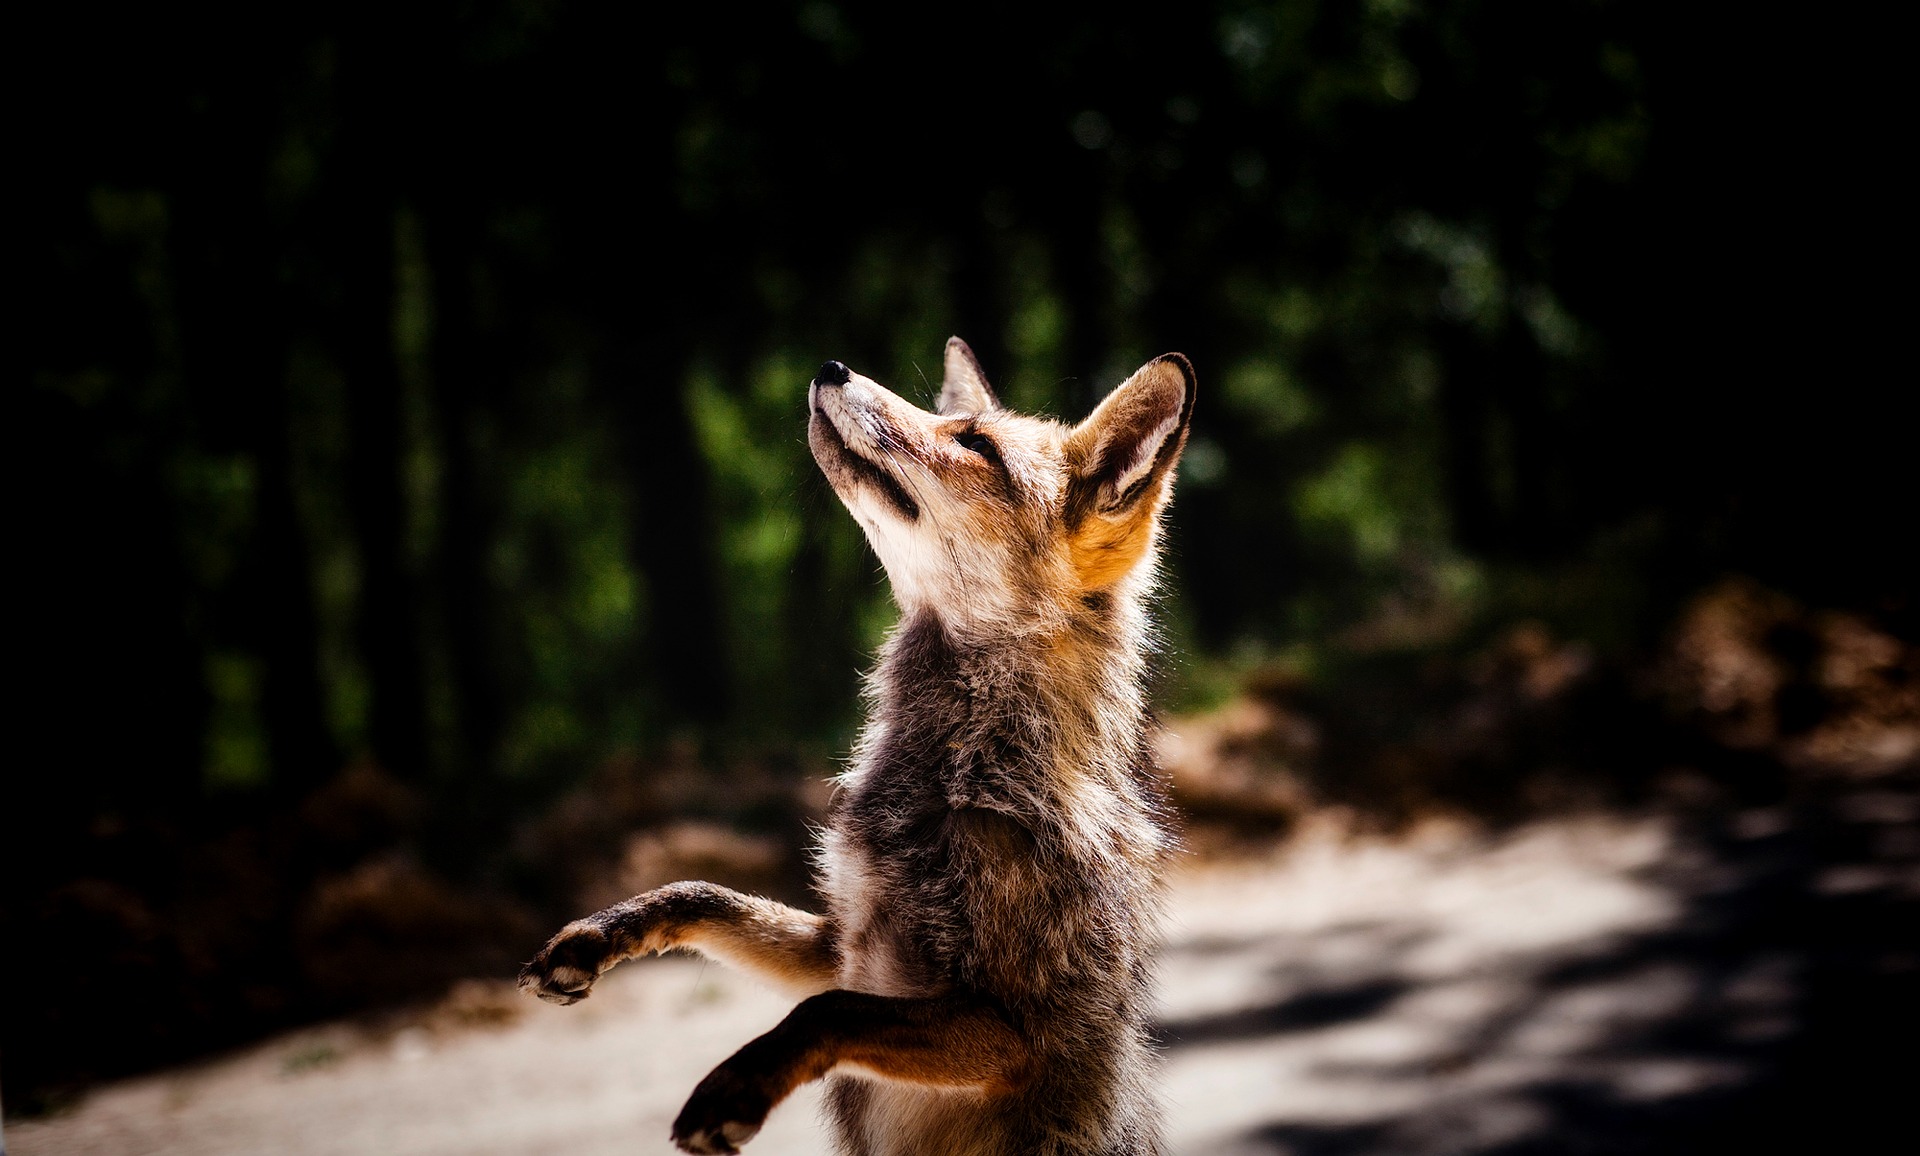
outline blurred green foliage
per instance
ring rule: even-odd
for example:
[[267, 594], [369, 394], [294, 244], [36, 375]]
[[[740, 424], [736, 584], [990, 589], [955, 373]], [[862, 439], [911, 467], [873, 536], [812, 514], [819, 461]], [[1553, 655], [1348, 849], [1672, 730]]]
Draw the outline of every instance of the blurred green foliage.
[[[1726, 529], [1717, 511], [1675, 508], [1714, 482], [1686, 445], [1643, 435], [1638, 408], [1683, 386], [1640, 380], [1668, 348], [1657, 272], [1699, 168], [1687, 153], [1720, 81], [1694, 72], [1695, 25], [1635, 4], [1221, 2], [1141, 30], [1091, 10], [982, 10], [928, 38], [886, 6], [809, 0], [740, 19], [515, 2], [241, 13], [210, 5], [82, 33], [77, 14], [49, 31], [66, 66], [64, 121], [43, 126], [41, 301], [28, 350], [37, 408], [56, 428], [38, 448], [91, 475], [83, 488], [49, 475], [53, 524], [146, 489], [159, 535], [71, 562], [91, 574], [109, 559], [167, 573], [168, 622], [131, 650], [132, 670], [167, 648], [200, 656], [163, 677], [193, 681], [192, 744], [165, 753], [223, 790], [310, 782], [359, 755], [433, 781], [569, 781], [620, 749], [647, 749], [675, 733], [843, 741], [851, 715], [851, 673], [889, 621], [871, 560], [812, 474], [798, 410], [810, 367], [834, 354], [924, 400], [941, 339], [962, 330], [1016, 406], [1074, 417], [1141, 358], [1178, 346], [1201, 365], [1205, 404], [1183, 472], [1169, 586], [1188, 662], [1246, 663], [1344, 636], [1430, 645], [1507, 602], [1628, 641], [1647, 608], [1625, 588], [1687, 535]], [[1612, 594], [1555, 599], [1549, 570], [1586, 567]], [[230, 58], [194, 41], [194, 28], [237, 21], [251, 48]], [[318, 737], [299, 774], [272, 764]]]
[[[184, 826], [289, 814], [349, 764], [374, 762], [429, 803], [417, 842], [449, 872], [511, 876], [512, 829], [609, 761], [674, 748], [844, 750], [856, 713], [857, 675], [892, 616], [875, 562], [809, 461], [801, 408], [812, 369], [830, 356], [926, 402], [947, 334], [966, 336], [1009, 403], [1074, 420], [1145, 357], [1179, 348], [1198, 365], [1202, 393], [1168, 541], [1169, 704], [1217, 703], [1246, 671], [1275, 664], [1312, 675], [1335, 653], [1456, 646], [1519, 614], [1624, 651], [1704, 578], [1740, 569], [1812, 598], [1909, 615], [1911, 582], [1882, 509], [1911, 455], [1868, 385], [1890, 306], [1832, 263], [1871, 248], [1891, 182], [1808, 111], [1815, 83], [1862, 50], [1807, 33], [1798, 84], [1726, 38], [1756, 18], [1633, 2], [1219, 0], [1135, 22], [1104, 6], [980, 4], [942, 19], [868, 0], [662, 10], [561, 0], [447, 0], [389, 5], [73, 5], [37, 13], [19, 346], [29, 696], [23, 713], [62, 767], [7, 813], [10, 935], [58, 881], [143, 862], [95, 839], [131, 815]], [[1873, 106], [1867, 66], [1819, 91]], [[1799, 399], [1786, 409], [1755, 400], [1760, 383]]]

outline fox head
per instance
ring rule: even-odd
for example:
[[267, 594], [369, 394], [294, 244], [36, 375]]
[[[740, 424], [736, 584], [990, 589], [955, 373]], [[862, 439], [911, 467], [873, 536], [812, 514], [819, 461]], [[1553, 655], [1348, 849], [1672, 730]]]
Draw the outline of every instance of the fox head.
[[1175, 352], [1149, 362], [1114, 390], [1077, 426], [1002, 409], [967, 344], [954, 337], [947, 345], [942, 386], [935, 412], [927, 412], [836, 361], [826, 363], [809, 387], [809, 444], [818, 465], [869, 538], [904, 612], [930, 611], [951, 625], [1003, 628], [1063, 621], [1100, 595], [1132, 589], [1150, 576], [1161, 511], [1169, 499], [1177, 461], [1187, 437], [1196, 383], [1188, 360]]

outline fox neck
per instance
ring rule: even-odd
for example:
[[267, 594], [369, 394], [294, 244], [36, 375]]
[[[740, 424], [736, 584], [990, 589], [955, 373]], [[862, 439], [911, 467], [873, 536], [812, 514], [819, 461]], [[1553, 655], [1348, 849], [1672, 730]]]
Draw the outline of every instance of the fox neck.
[[1078, 601], [1076, 610], [1044, 630], [1030, 625], [994, 634], [923, 610], [906, 614], [888, 642], [870, 688], [875, 709], [852, 775], [873, 774], [936, 775], [951, 807], [982, 806], [1044, 817], [1076, 842], [1111, 843], [1116, 823], [1138, 810], [1139, 774], [1146, 760], [1145, 653], [1150, 635], [1138, 591], [1110, 590]]

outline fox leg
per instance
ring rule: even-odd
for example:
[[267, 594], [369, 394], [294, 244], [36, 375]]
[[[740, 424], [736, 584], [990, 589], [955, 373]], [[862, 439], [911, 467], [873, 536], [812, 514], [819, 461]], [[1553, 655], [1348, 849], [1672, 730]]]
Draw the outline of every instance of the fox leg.
[[774, 1029], [747, 1044], [710, 1073], [695, 1090], [673, 1125], [673, 1140], [690, 1153], [733, 1153], [759, 1130], [771, 1109], [797, 1088], [840, 1067], [858, 1069], [894, 1081], [946, 1088], [1010, 1091], [1024, 1082], [1030, 1063], [1031, 1047], [1000, 1013], [978, 999], [966, 997], [898, 998], [835, 989], [804, 1000]]
[[832, 988], [838, 963], [831, 923], [826, 918], [703, 882], [681, 882], [658, 888], [566, 925], [519, 973], [519, 989], [551, 1002], [570, 1005], [586, 997], [595, 979], [624, 959], [679, 948], [691, 948], [803, 995]]

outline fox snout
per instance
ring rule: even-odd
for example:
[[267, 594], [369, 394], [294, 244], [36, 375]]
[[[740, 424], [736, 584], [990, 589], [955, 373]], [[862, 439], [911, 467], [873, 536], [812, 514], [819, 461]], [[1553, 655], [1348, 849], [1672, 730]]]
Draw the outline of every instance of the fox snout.
[[915, 491], [924, 492], [926, 479], [909, 472], [915, 458], [912, 447], [924, 439], [915, 419], [926, 415], [871, 380], [855, 376], [840, 362], [827, 362], [809, 388], [809, 444], [817, 463], [842, 500], [871, 535], [883, 524], [919, 523], [923, 510]]
[[[808, 402], [810, 416], [817, 421], [823, 420], [831, 422], [831, 417], [822, 408], [821, 391], [847, 386], [852, 380], [852, 371], [843, 363], [836, 360], [829, 360], [822, 365], [809, 385]], [[837, 426], [833, 432], [839, 433]], [[843, 433], [840, 440], [845, 441]]]

